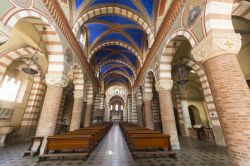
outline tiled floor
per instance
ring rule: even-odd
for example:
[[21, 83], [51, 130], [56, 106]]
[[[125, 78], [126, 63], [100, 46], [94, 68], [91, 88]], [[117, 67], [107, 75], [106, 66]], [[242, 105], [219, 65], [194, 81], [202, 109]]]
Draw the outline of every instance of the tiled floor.
[[225, 147], [216, 146], [216, 145], [202, 141], [195, 141], [190, 139], [184, 138], [180, 138], [181, 146], [181, 150], [177, 152], [177, 160], [169, 158], [162, 158], [156, 159], [150, 158], [140, 159], [133, 161], [125, 141], [122, 136], [122, 134], [118, 125], [112, 127], [110, 131], [98, 147], [94, 150], [90, 156], [87, 161], [77, 160], [47, 160], [41, 163], [36, 164], [36, 158], [30, 159], [23, 159], [22, 156], [23, 151], [26, 150], [29, 144], [22, 144], [8, 145], [3, 148], [0, 148], [0, 166], [23, 166], [46, 165], [57, 165], [62, 166], [67, 165], [98, 166], [163, 166], [231, 166], [230, 160]]

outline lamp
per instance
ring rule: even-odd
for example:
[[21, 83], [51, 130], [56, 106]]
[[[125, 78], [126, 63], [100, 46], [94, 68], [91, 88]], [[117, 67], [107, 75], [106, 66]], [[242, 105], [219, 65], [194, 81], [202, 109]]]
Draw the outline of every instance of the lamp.
[[38, 60], [37, 53], [41, 43], [42, 39], [43, 36], [46, 29], [47, 28], [43, 27], [42, 35], [41, 35], [38, 46], [37, 46], [36, 50], [32, 56], [30, 61], [28, 65], [26, 66], [28, 67], [23, 67], [21, 70], [26, 74], [30, 75], [34, 75], [38, 74], [38, 71], [30, 67], [31, 64]]
[[[182, 85], [183, 85], [188, 82], [187, 78], [183, 78], [182, 76], [183, 72], [183, 67], [179, 64], [181, 63], [177, 63], [178, 66], [176, 74], [176, 79], [175, 83]], [[177, 44], [175, 41], [173, 44], [173, 48], [176, 53], [177, 50]]]

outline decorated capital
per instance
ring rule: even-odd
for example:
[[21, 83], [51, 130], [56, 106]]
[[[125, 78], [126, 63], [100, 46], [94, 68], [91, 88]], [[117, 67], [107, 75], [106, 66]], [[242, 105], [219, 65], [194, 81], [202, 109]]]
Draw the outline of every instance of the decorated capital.
[[77, 90], [79, 91], [74, 91], [74, 99], [82, 99], [83, 101], [84, 97], [83, 91], [81, 91]]
[[151, 101], [153, 96], [153, 94], [151, 93], [144, 93], [143, 96], [143, 101]]
[[167, 90], [170, 91], [172, 89], [173, 85], [173, 80], [160, 80], [156, 82], [155, 87], [156, 85], [156, 89], [159, 93], [159, 91]]
[[48, 86], [58, 86], [63, 87], [63, 88], [67, 86], [69, 81], [68, 77], [64, 75], [60, 75], [46, 74], [45, 77], [45, 81]]
[[202, 61], [202, 63], [214, 57], [225, 54], [238, 54], [239, 50], [240, 52], [241, 44], [241, 38], [240, 34], [232, 33], [211, 33], [205, 38], [196, 46], [193, 49], [191, 53], [192, 53], [193, 57], [196, 61]]

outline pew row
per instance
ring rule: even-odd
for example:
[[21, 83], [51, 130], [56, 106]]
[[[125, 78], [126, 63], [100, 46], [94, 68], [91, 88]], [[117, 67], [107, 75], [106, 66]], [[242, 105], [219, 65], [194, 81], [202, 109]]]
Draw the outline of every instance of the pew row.
[[172, 151], [171, 143], [170, 140], [170, 136], [165, 134], [161, 134], [160, 131], [154, 131], [141, 127], [132, 124], [124, 123], [120, 123], [120, 126], [122, 130], [122, 132], [127, 143], [133, 158], [135, 160], [140, 157], [155, 157], [153, 158], [169, 156], [169, 157], [176, 159], [176, 155], [174, 151]]
[[87, 159], [89, 155], [94, 149], [109, 130], [113, 124], [109, 123], [105, 123], [103, 124], [99, 124], [91, 127], [83, 128], [82, 128], [78, 130], [66, 132], [59, 135], [48, 136], [47, 139], [46, 147], [44, 151], [44, 154], [39, 155], [38, 158], [38, 162], [45, 160], [47, 158], [59, 158], [63, 159], [67, 157], [75, 157], [73, 158], [79, 157], [85, 160]]

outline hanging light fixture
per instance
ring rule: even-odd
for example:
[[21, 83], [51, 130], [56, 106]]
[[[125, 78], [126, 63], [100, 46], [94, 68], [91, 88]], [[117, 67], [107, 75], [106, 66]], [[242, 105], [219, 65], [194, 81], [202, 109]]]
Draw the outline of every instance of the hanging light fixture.
[[38, 46], [37, 46], [36, 50], [32, 56], [30, 61], [28, 65], [26, 66], [28, 67], [23, 67], [21, 70], [26, 74], [30, 75], [34, 75], [38, 74], [38, 71], [32, 68], [31, 69], [31, 64], [33, 64], [38, 60], [37, 53], [41, 43], [42, 39], [43, 36], [46, 29], [47, 28], [43, 27], [42, 35], [41, 35]]
[[[182, 77], [183, 71], [184, 68], [179, 64], [181, 63], [177, 63], [178, 67], [177, 66], [176, 79], [175, 83], [179, 84], [183, 84], [187, 83], [188, 79], [187, 81], [187, 78], [184, 78]], [[173, 44], [174, 51], [176, 52], [177, 50], [177, 44], [175, 41]]]

